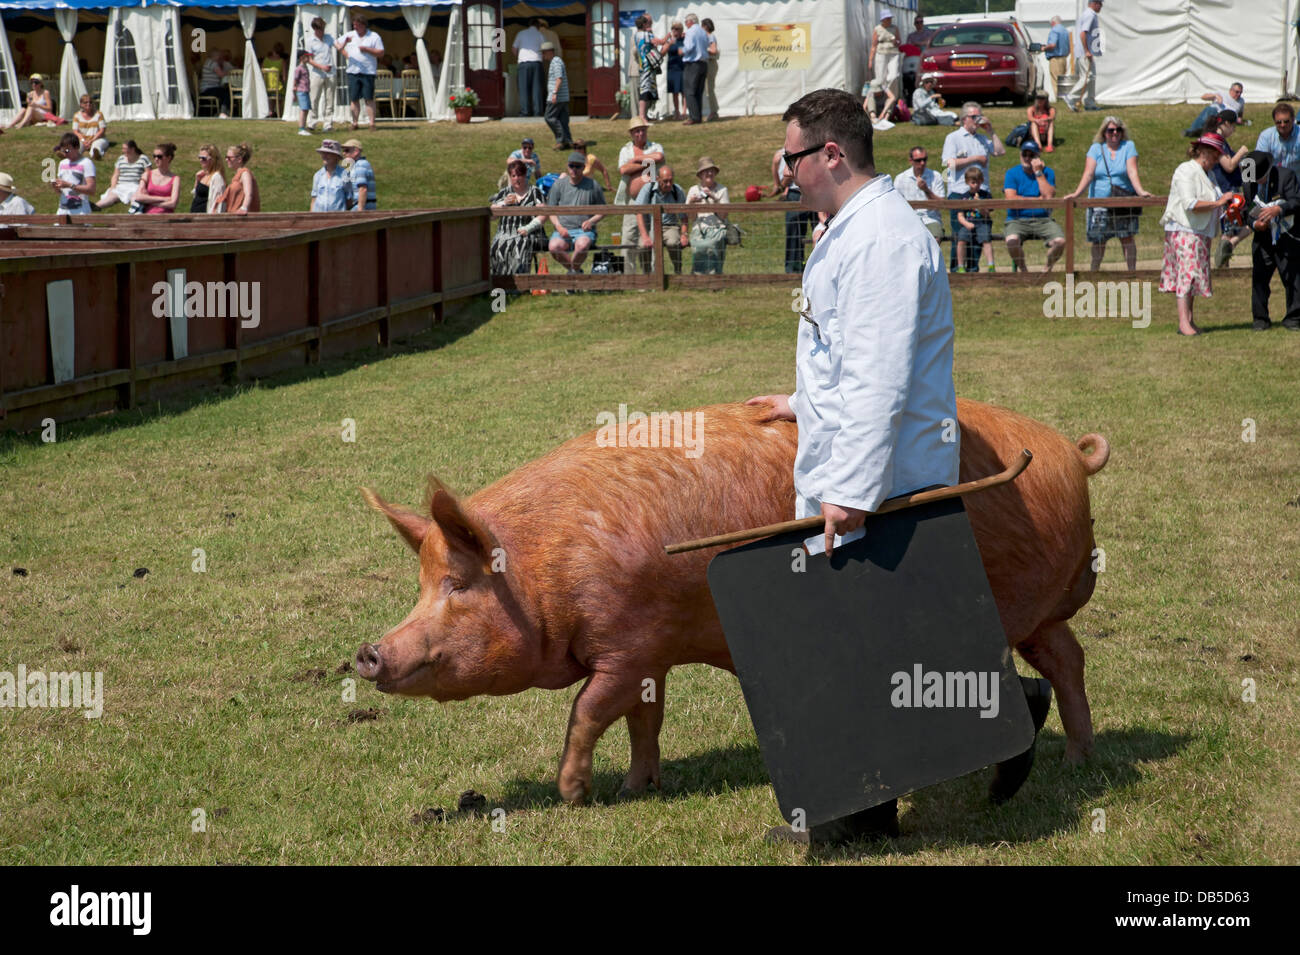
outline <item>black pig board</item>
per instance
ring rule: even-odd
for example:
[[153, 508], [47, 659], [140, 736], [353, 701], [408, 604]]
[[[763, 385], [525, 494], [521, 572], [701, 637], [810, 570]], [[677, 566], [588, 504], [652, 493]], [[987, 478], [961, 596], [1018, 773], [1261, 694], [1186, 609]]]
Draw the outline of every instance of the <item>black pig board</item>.
[[[805, 571], [791, 570], [807, 534], [793, 533], [760, 540], [715, 555], [708, 568], [708, 580], [760, 746], [783, 816], [793, 822], [799, 809], [807, 826], [818, 825], [1017, 755], [1030, 747], [1035, 732], [963, 503], [959, 498], [867, 517], [867, 536], [836, 549], [832, 558], [804, 555]], [[914, 676], [916, 663], [925, 671], [997, 673], [998, 716], [981, 718], [981, 706], [894, 707], [895, 672]]]

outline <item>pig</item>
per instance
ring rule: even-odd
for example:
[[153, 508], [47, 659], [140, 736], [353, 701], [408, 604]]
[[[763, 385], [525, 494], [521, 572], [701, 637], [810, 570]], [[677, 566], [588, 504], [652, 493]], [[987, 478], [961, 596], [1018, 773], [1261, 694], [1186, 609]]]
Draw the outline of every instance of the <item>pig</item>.
[[[669, 557], [665, 544], [792, 519], [794, 510], [793, 463], [798, 438], [795, 423], [766, 420], [766, 409], [736, 404], [699, 408], [703, 452], [690, 457], [682, 448], [603, 446], [595, 431], [575, 438], [464, 499], [430, 475], [426, 505], [420, 513], [392, 506], [367, 487], [361, 493], [419, 556], [419, 598], [411, 612], [376, 643], [363, 643], [356, 656], [357, 672], [384, 693], [455, 701], [481, 694], [513, 694], [532, 687], [559, 689], [584, 681], [573, 703], [558, 774], [561, 798], [579, 804], [591, 796], [593, 747], [619, 717], [627, 719], [632, 759], [622, 789], [633, 794], [660, 785], [659, 732], [664, 718], [665, 678], [671, 667], [699, 662], [735, 672], [706, 581], [706, 566], [719, 547]], [[1084, 681], [1084, 651], [1066, 622], [1090, 599], [1095, 584], [1088, 479], [1106, 464], [1110, 448], [1104, 436], [1089, 433], [1074, 443], [1040, 422], [996, 406], [958, 399], [961, 482], [1000, 472], [1026, 447], [1035, 454], [1031, 466], [1012, 483], [966, 496], [968, 514], [1009, 644], [1053, 685], [1067, 738], [1066, 758], [1077, 763], [1093, 748], [1093, 730]]]

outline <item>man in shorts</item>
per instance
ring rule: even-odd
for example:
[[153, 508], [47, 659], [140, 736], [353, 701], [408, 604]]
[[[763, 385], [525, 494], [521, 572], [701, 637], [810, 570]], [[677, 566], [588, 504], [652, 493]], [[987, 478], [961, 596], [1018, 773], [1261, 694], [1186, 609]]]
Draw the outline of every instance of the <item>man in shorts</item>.
[[351, 129], [357, 130], [360, 110], [363, 103], [368, 104], [370, 118], [369, 129], [375, 131], [375, 112], [374, 93], [378, 56], [384, 53], [383, 42], [377, 33], [368, 30], [368, 23], [364, 14], [358, 13], [353, 16], [353, 29], [338, 40], [336, 47], [347, 60], [346, 72], [351, 114]]
[[[580, 273], [587, 251], [596, 241], [596, 227], [603, 215], [572, 214], [568, 215], [551, 215], [550, 220], [554, 230], [549, 243], [549, 250], [559, 264], [563, 265], [569, 274]], [[547, 196], [547, 206], [606, 205], [606, 200], [600, 185], [583, 174], [587, 159], [582, 152], [570, 152], [567, 163], [567, 175], [556, 180]]]
[[[1044, 271], [1050, 272], [1054, 263], [1063, 253], [1066, 242], [1063, 230], [1046, 209], [1037, 208], [1023, 209], [1012, 208], [1007, 211], [1005, 238], [1008, 251], [1012, 258], [1014, 271], [1026, 271], [1023, 243], [1028, 240], [1042, 239], [1045, 243], [1048, 253]], [[1021, 163], [1007, 170], [1004, 179], [1004, 198], [1008, 199], [1040, 197], [1048, 199], [1055, 198], [1055, 176], [1053, 170], [1046, 166], [1039, 156], [1039, 146], [1030, 139], [1021, 145]]]

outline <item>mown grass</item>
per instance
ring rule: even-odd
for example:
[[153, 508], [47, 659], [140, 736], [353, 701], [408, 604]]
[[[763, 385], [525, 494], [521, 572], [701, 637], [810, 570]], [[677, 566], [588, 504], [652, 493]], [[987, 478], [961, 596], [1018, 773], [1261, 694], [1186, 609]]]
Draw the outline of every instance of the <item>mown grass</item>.
[[[800, 863], [802, 853], [761, 841], [779, 816], [735, 678], [700, 666], [675, 669], [667, 681], [663, 795], [616, 803], [629, 752], [622, 723], [608, 733], [596, 752], [596, 804], [575, 810], [559, 803], [553, 779], [574, 688], [449, 704], [386, 698], [364, 683], [347, 702], [337, 667], [407, 613], [417, 592], [415, 559], [355, 491], [364, 483], [401, 502], [418, 505], [427, 471], [468, 492], [594, 425], [596, 414], [624, 402], [643, 410], [685, 407], [791, 387], [794, 327], [787, 289], [517, 298], [499, 316], [478, 305], [412, 345], [185, 402], [61, 425], [56, 444], [12, 435], [0, 440], [0, 669], [103, 670], [107, 708], [99, 721], [65, 710], [0, 709], [0, 860], [9, 863], [552, 863]], [[1074, 621], [1086, 650], [1098, 752], [1084, 768], [1066, 767], [1060, 722], [1052, 712], [1026, 789], [1001, 810], [985, 803], [986, 771], [905, 798], [900, 841], [818, 859], [878, 863], [1294, 863], [1299, 860], [1296, 553], [1300, 552], [1300, 439], [1293, 390], [1300, 335], [1248, 333], [1248, 283], [1224, 278], [1197, 313], [1211, 335], [1179, 340], [1169, 296], [1156, 296], [1153, 326], [1139, 331], [1124, 320], [1045, 320], [1040, 290], [956, 291], [958, 393], [1015, 407], [1073, 436], [1098, 429], [1112, 441], [1112, 461], [1091, 483], [1097, 537], [1107, 556], [1095, 597]], [[411, 816], [433, 806], [454, 809], [458, 793], [473, 787], [506, 812], [501, 833], [486, 815], [413, 825]], [[191, 832], [192, 809], [207, 811], [207, 832]], [[356, 443], [340, 440], [342, 419], [356, 419]], [[375, 707], [378, 720], [350, 723], [350, 712]], [[207, 573], [192, 572], [193, 548], [205, 549]], [[1245, 678], [1257, 682], [1257, 703], [1241, 702]], [[1254, 419], [1258, 439], [1242, 442], [1242, 419]], [[1092, 832], [1096, 809], [1105, 810], [1106, 832]]]

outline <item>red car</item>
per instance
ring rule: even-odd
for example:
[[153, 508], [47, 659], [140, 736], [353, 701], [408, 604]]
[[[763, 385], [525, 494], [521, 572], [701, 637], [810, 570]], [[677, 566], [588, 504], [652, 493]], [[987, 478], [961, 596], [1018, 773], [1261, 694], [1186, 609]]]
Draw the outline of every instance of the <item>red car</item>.
[[1035, 56], [1043, 47], [1038, 43], [1031, 43], [1024, 28], [1015, 20], [959, 21], [937, 28], [922, 51], [921, 74], [932, 74], [936, 79], [935, 89], [950, 99], [1010, 100], [1023, 106], [1029, 102], [1040, 85]]

